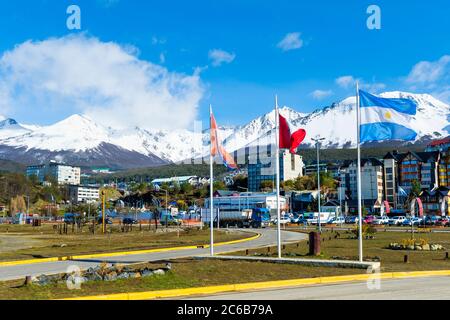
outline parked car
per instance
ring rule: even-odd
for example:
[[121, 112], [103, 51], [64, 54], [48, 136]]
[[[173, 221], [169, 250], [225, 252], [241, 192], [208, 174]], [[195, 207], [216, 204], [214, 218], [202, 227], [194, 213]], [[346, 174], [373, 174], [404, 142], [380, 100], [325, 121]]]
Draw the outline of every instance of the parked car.
[[348, 224], [355, 224], [359, 223], [359, 219], [358, 216], [348, 216], [347, 218], [346, 216], [345, 223]]
[[397, 216], [390, 218], [388, 224], [391, 226], [398, 226], [402, 224], [407, 218], [404, 216]]
[[430, 226], [434, 226], [439, 221], [440, 217], [434, 215], [432, 216], [426, 216], [423, 221], [422, 224], [422, 225], [424, 224]]
[[446, 227], [450, 226], [450, 219], [445, 217], [440, 218], [436, 223], [436, 226], [442, 226]]
[[341, 225], [345, 223], [345, 218], [343, 217], [336, 217], [338, 218], [334, 218], [329, 221], [329, 224]]
[[124, 218], [122, 222], [125, 225], [133, 225], [138, 224], [138, 221], [132, 218]]
[[412, 226], [412, 225], [416, 226], [420, 225], [420, 224], [422, 220], [421, 218], [408, 218], [410, 219], [406, 219], [402, 224], [404, 226]]
[[371, 223], [374, 225], [387, 225], [389, 222], [389, 217], [385, 216], [381, 217], [376, 217], [376, 219]]
[[[282, 224], [287, 224], [291, 223], [291, 218], [289, 216], [285, 215], [283, 215], [282, 217], [281, 215], [280, 224], [284, 225]], [[278, 220], [279, 219], [275, 218], [274, 223], [276, 225], [278, 224]]]
[[300, 220], [304, 219], [303, 218], [303, 215], [299, 214], [294, 214], [290, 219], [291, 221], [290, 222], [294, 224], [299, 224]]
[[377, 217], [370, 215], [366, 217], [365, 217], [363, 221], [364, 224], [372, 224], [373, 221], [377, 219], [375, 218]]
[[[110, 225], [114, 224], [113, 223], [112, 219], [108, 217], [105, 217], [105, 224]], [[99, 225], [103, 224], [103, 220], [102, 216], [99, 216], [97, 219], [97, 224], [99, 224]]]

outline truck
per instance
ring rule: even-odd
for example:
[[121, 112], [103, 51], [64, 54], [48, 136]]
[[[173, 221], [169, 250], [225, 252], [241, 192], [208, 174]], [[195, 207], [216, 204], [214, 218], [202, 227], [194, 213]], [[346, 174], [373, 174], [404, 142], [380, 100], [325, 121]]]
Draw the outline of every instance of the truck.
[[[336, 217], [336, 214], [333, 212], [321, 212], [320, 215], [320, 224], [323, 225], [329, 223], [332, 219]], [[307, 219], [307, 223], [310, 225], [318, 225], [319, 223], [319, 213], [317, 212], [313, 212], [315, 213], [305, 213], [305, 217], [310, 217], [308, 218]]]
[[[245, 209], [241, 211], [219, 211], [218, 209], [214, 215], [214, 223], [215, 225], [219, 224], [220, 227], [227, 227], [250, 228], [264, 228], [270, 226], [270, 213], [269, 209], [265, 208], [256, 208], [254, 209]], [[210, 210], [206, 209], [202, 209], [202, 219], [203, 223], [209, 225], [211, 220]]]

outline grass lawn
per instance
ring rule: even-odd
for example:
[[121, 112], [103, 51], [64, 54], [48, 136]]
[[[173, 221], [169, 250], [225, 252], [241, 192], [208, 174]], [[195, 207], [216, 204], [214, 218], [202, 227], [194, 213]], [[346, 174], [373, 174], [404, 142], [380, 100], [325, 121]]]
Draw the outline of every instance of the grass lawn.
[[[0, 261], [20, 260], [27, 259], [98, 253], [170, 247], [208, 244], [210, 235], [209, 230], [188, 229], [178, 232], [159, 232], [149, 231], [147, 226], [140, 230], [139, 226], [134, 228], [132, 232], [126, 233], [119, 232], [118, 227], [114, 227], [113, 232], [105, 235], [98, 232], [94, 235], [86, 228], [81, 232], [72, 234], [70, 229], [68, 235], [61, 235], [53, 230], [52, 226], [47, 225], [34, 228], [30, 226], [0, 226], [0, 239], [5, 245], [0, 247]], [[247, 238], [253, 235], [249, 233], [241, 233], [218, 231], [214, 234], [216, 242], [223, 242]]]
[[[322, 276], [341, 275], [364, 273], [364, 270], [348, 269], [336, 269], [320, 267], [313, 268], [295, 265], [286, 265], [262, 263], [258, 262], [218, 261], [183, 259], [172, 263], [172, 271], [167, 275], [136, 279], [120, 280], [113, 282], [90, 282], [82, 285], [82, 290], [69, 291], [65, 284], [42, 287], [37, 286], [19, 287], [24, 281], [0, 282], [0, 299], [6, 300], [47, 299], [55, 299], [73, 297], [132, 292], [138, 292], [171, 289], [210, 286], [224, 284], [230, 284], [302, 278], [310, 278]], [[152, 268], [163, 266], [155, 263]]]
[[[450, 260], [445, 260], [445, 251], [396, 251], [387, 249], [390, 243], [395, 242], [400, 243], [404, 240], [411, 239], [411, 233], [405, 232], [388, 232], [380, 231], [375, 234], [375, 240], [364, 240], [363, 245], [365, 258], [372, 259], [377, 258], [381, 259], [382, 272], [405, 271], [421, 271], [450, 269]], [[350, 232], [343, 231], [333, 232], [328, 231], [321, 234], [324, 240], [321, 244], [322, 255], [318, 259], [343, 259], [358, 260], [358, 241], [351, 238]], [[415, 239], [423, 239], [430, 243], [441, 244], [450, 251], [450, 233], [415, 233]], [[298, 244], [287, 245], [283, 253], [285, 257], [308, 257], [309, 248], [307, 243], [303, 242]], [[268, 254], [268, 249], [261, 249], [257, 250], [250, 250], [249, 255], [260, 254]], [[404, 264], [404, 255], [409, 255], [409, 263]], [[276, 249], [274, 246], [271, 250], [271, 254], [276, 255]], [[238, 255], [245, 255], [245, 252], [239, 252]], [[334, 238], [339, 234], [338, 240]]]

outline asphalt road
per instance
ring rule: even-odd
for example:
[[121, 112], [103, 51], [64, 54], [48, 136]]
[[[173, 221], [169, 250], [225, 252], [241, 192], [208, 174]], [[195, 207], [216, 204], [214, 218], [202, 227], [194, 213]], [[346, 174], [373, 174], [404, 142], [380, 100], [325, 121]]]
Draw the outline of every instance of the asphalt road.
[[285, 300], [450, 300], [450, 277], [431, 277], [427, 278], [411, 278], [388, 280], [381, 280], [380, 290], [370, 290], [366, 282], [350, 283], [331, 285], [321, 285], [305, 287], [280, 289], [254, 292], [236, 293], [222, 294], [211, 296], [206, 296], [191, 298], [190, 300], [254, 300], [262, 301]]
[[[92, 259], [55, 262], [31, 264], [27, 265], [20, 265], [4, 267], [0, 267], [0, 281], [14, 280], [24, 278], [27, 276], [36, 276], [44, 274], [54, 274], [67, 272], [69, 267], [77, 266], [82, 270], [94, 267], [104, 262], [109, 263], [119, 263], [128, 264], [144, 262], [157, 261], [197, 256], [208, 255], [211, 249], [207, 248], [205, 249], [179, 250], [166, 252], [110, 257], [106, 257], [99, 260]], [[277, 240], [277, 231], [273, 229], [262, 229], [255, 231], [263, 235], [259, 238], [251, 241], [215, 247], [215, 252], [220, 253], [233, 252], [248, 249], [271, 246], [276, 244]], [[303, 241], [307, 239], [307, 235], [295, 232], [282, 231], [282, 239], [284, 243]]]

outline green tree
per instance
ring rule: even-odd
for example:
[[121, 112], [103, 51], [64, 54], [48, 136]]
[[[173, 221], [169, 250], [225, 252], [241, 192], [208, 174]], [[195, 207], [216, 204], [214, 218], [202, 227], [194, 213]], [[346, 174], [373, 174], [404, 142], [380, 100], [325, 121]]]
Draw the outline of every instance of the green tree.
[[274, 182], [270, 180], [266, 180], [261, 182], [260, 187], [261, 191], [263, 191], [268, 192], [273, 191], [274, 187]]
[[417, 180], [413, 180], [411, 183], [411, 188], [410, 197], [419, 197], [422, 191], [421, 185], [419, 181]]

